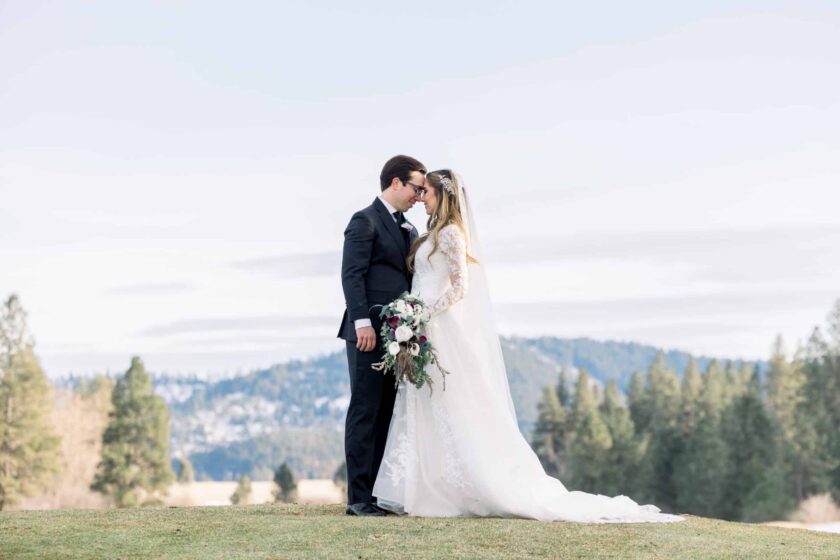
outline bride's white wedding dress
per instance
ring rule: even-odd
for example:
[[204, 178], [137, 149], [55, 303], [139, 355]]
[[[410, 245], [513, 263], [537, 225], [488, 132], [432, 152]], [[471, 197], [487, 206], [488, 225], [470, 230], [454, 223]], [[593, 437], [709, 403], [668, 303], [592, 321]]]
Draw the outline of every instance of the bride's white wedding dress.
[[469, 220], [466, 234], [454, 224], [441, 229], [438, 250], [428, 258], [433, 244], [428, 238], [417, 251], [411, 292], [433, 308], [427, 334], [437, 352], [441, 365], [450, 372], [444, 383], [439, 369], [433, 365], [426, 369], [433, 381], [433, 391], [403, 383], [398, 390], [384, 456], [373, 491], [380, 506], [398, 513], [434, 517], [463, 516], [493, 516], [600, 523], [621, 522], [679, 522], [682, 517], [662, 513], [654, 506], [639, 505], [626, 496], [611, 497], [567, 490], [560, 481], [545, 474], [539, 460], [519, 431], [506, 377], [499, 341], [494, 325], [481, 262], [467, 265], [466, 252], [475, 257], [477, 248], [468, 241], [474, 234], [474, 223]]

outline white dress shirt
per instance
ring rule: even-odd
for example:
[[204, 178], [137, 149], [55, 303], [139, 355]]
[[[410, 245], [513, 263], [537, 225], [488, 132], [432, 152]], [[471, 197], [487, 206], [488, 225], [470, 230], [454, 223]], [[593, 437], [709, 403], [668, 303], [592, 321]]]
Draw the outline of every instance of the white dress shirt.
[[380, 195], [379, 194], [378, 198], [383, 204], [391, 215], [395, 222], [396, 222], [396, 218], [392, 215], [398, 210], [395, 208], [386, 200]]
[[[378, 197], [383, 204], [386, 208], [394, 221], [397, 222], [397, 218], [393, 214], [398, 211], [386, 200], [380, 195]], [[368, 318], [362, 318], [354, 321], [355, 329], [357, 330], [361, 328], [366, 327], [372, 326], [372, 321]]]

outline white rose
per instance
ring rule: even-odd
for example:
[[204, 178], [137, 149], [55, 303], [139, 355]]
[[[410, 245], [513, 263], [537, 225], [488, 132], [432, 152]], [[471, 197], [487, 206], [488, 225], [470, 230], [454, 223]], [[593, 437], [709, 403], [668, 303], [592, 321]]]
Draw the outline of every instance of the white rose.
[[396, 311], [400, 314], [404, 314], [407, 310], [405, 302], [402, 300], [398, 300], [396, 303], [395, 307]]
[[393, 356], [397, 356], [400, 350], [400, 346], [398, 342], [393, 341], [389, 343], [388, 348], [388, 352]]
[[397, 328], [395, 332], [396, 340], [399, 342], [405, 342], [411, 339], [413, 335], [412, 329], [406, 325], [402, 325]]
[[420, 352], [420, 346], [416, 343], [412, 343], [411, 348], [410, 346], [410, 351], [413, 356], [418, 356]]

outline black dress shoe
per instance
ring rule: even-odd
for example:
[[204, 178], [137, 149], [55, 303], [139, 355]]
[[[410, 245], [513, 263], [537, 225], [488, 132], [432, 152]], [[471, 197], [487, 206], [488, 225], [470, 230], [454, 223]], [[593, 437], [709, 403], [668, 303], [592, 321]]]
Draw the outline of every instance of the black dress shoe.
[[346, 510], [346, 515], [367, 516], [385, 516], [385, 513], [377, 508], [373, 504], [366, 502], [361, 503], [348, 504]]
[[389, 514], [393, 514], [394, 512], [385, 508], [381, 507], [378, 503], [372, 503], [372, 506], [379, 511], [380, 511], [387, 515]]

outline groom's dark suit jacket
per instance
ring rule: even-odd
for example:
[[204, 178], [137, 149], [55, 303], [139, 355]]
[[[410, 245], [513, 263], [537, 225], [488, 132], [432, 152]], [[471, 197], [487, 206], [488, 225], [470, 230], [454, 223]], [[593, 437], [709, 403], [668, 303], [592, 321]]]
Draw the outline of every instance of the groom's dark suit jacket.
[[[372, 490], [383, 456], [396, 393], [394, 378], [373, 369], [373, 364], [381, 360], [383, 351], [379, 332], [382, 322], [379, 316], [381, 308], [375, 306], [388, 304], [410, 289], [411, 276], [406, 263], [409, 243], [417, 237], [416, 229], [407, 237], [378, 197], [371, 205], [353, 215], [345, 231], [342, 267], [342, 283], [346, 305], [338, 335], [346, 341], [351, 394], [345, 425], [345, 448], [349, 504], [373, 502]], [[356, 348], [357, 339], [354, 320], [369, 317], [376, 335], [376, 345], [372, 351], [362, 352]]]
[[[406, 262], [408, 251], [401, 229], [381, 201], [377, 197], [371, 205], [353, 215], [345, 231], [341, 277], [346, 306], [337, 337], [352, 342], [357, 341], [354, 321], [361, 318], [371, 318], [376, 328], [379, 323], [379, 306], [372, 310], [371, 306], [388, 304], [410, 288], [411, 277]], [[410, 242], [414, 241], [418, 235], [415, 227], [410, 233]]]

